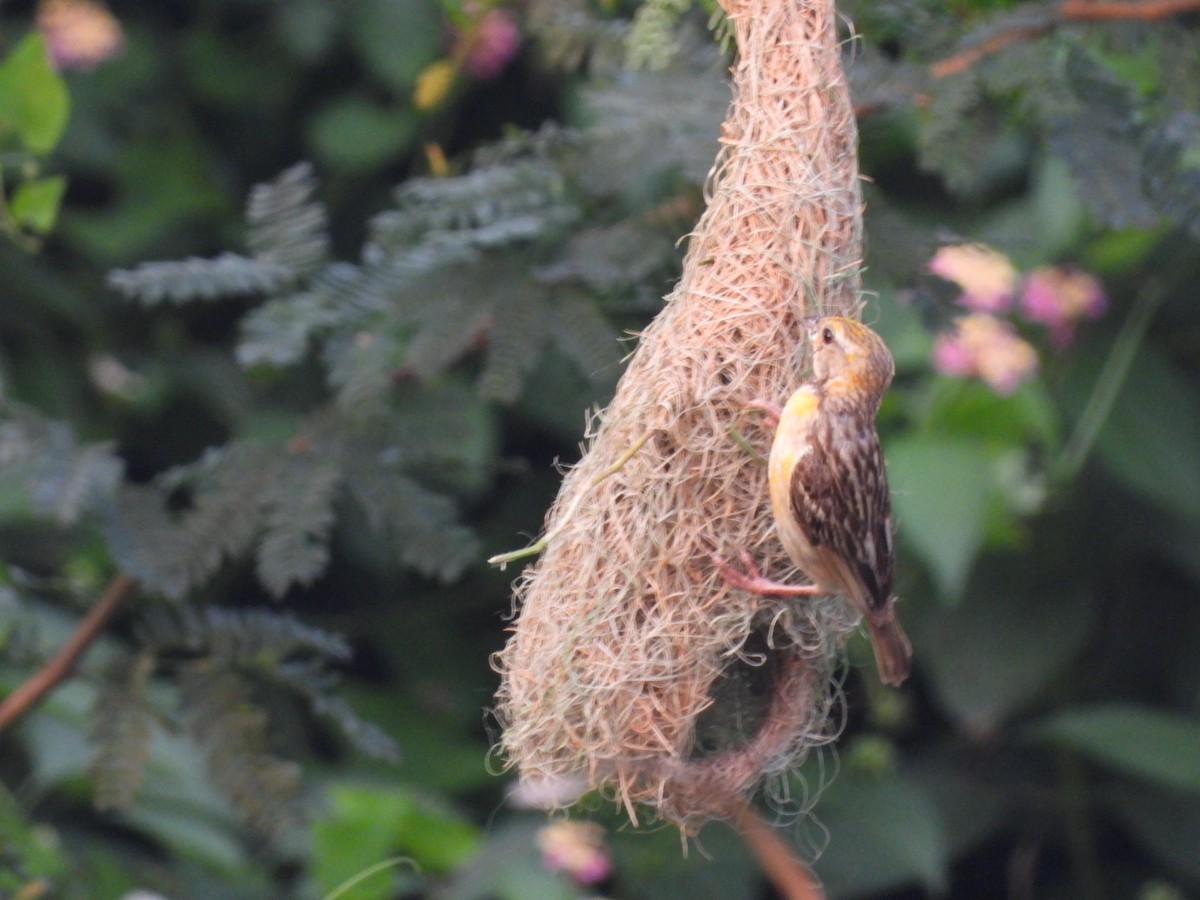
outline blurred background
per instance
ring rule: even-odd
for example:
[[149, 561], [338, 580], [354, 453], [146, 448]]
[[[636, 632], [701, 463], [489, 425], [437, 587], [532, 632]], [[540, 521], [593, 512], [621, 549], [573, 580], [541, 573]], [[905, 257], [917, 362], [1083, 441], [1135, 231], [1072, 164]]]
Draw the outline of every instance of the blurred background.
[[[0, 897], [765, 898], [776, 896], [736, 833], [714, 823], [684, 852], [673, 828], [631, 831], [607, 802], [587, 797], [568, 822], [521, 809], [492, 746], [490, 655], [504, 644], [514, 575], [484, 562], [536, 537], [565, 463], [577, 460], [587, 410], [609, 399], [626, 354], [675, 281], [728, 100], [726, 32], [711, 3], [674, 0], [212, 0], [146, 3], [45, 0], [0, 6], [0, 687], [8, 694], [41, 669], [105, 596], [111, 600], [76, 672], [0, 734]], [[864, 0], [840, 4], [866, 180], [867, 320], [889, 340], [899, 372], [880, 416], [899, 529], [901, 614], [914, 641], [915, 675], [898, 691], [879, 686], [866, 640], [855, 638], [838, 681], [840, 736], [793, 776], [788, 805], [764, 810], [837, 897], [1128, 897], [1163, 900], [1200, 894], [1200, 121], [1200, 3], [1050, 4], [994, 0]]]

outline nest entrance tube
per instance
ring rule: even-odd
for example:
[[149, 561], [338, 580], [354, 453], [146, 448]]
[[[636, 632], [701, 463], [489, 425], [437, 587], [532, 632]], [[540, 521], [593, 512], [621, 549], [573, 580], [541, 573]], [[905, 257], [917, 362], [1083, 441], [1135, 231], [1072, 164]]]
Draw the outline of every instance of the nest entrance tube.
[[861, 216], [855, 125], [844, 81], [832, 0], [722, 0], [736, 32], [739, 54], [707, 208], [691, 238], [680, 282], [642, 338], [609, 408], [592, 423], [588, 452], [566, 478], [546, 521], [543, 556], [524, 570], [515, 587], [520, 612], [507, 645], [495, 660], [501, 676], [496, 712], [502, 731], [500, 751], [525, 782], [576, 780], [617, 800], [637, 822], [640, 808], [690, 831], [708, 818], [728, 816], [729, 802], [750, 792], [766, 778], [788, 772], [813, 745], [829, 740], [830, 669], [856, 619], [837, 598], [789, 599], [754, 595], [725, 583], [715, 560], [747, 554], [775, 580], [800, 581], [773, 531], [764, 462], [772, 432], [752, 401], [784, 399], [803, 379], [801, 317], [818, 313], [851, 313], [858, 307]]

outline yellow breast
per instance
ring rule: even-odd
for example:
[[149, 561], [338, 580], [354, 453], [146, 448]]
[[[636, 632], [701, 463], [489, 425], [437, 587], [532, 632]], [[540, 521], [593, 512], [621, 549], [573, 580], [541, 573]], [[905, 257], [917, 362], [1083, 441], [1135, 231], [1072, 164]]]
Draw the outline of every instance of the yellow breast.
[[792, 473], [799, 460], [811, 451], [810, 434], [819, 409], [819, 395], [811, 385], [805, 385], [792, 394], [782, 412], [770, 453], [768, 474], [772, 507], [780, 540], [795, 563], [805, 567], [811, 552], [799, 529], [794, 522], [791, 507], [791, 489]]

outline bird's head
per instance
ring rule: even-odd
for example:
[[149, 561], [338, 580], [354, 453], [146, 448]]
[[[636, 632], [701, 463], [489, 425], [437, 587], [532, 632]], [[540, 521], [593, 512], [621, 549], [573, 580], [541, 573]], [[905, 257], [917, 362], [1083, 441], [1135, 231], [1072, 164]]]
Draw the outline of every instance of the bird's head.
[[855, 320], [839, 316], [808, 317], [802, 321], [812, 349], [815, 384], [828, 394], [871, 399], [877, 404], [890, 384], [894, 373], [894, 359], [884, 341], [871, 329]]

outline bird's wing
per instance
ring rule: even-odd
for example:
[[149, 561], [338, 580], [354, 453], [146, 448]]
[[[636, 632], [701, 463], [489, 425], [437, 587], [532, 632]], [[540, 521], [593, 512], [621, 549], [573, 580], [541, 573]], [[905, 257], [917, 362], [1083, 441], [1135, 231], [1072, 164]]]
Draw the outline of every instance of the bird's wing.
[[811, 434], [812, 450], [798, 459], [791, 478], [791, 505], [795, 519], [802, 529], [833, 587], [868, 609], [877, 610], [887, 607], [892, 590], [894, 559], [890, 502], [882, 452], [874, 429], [869, 422], [863, 427], [815, 428]]

